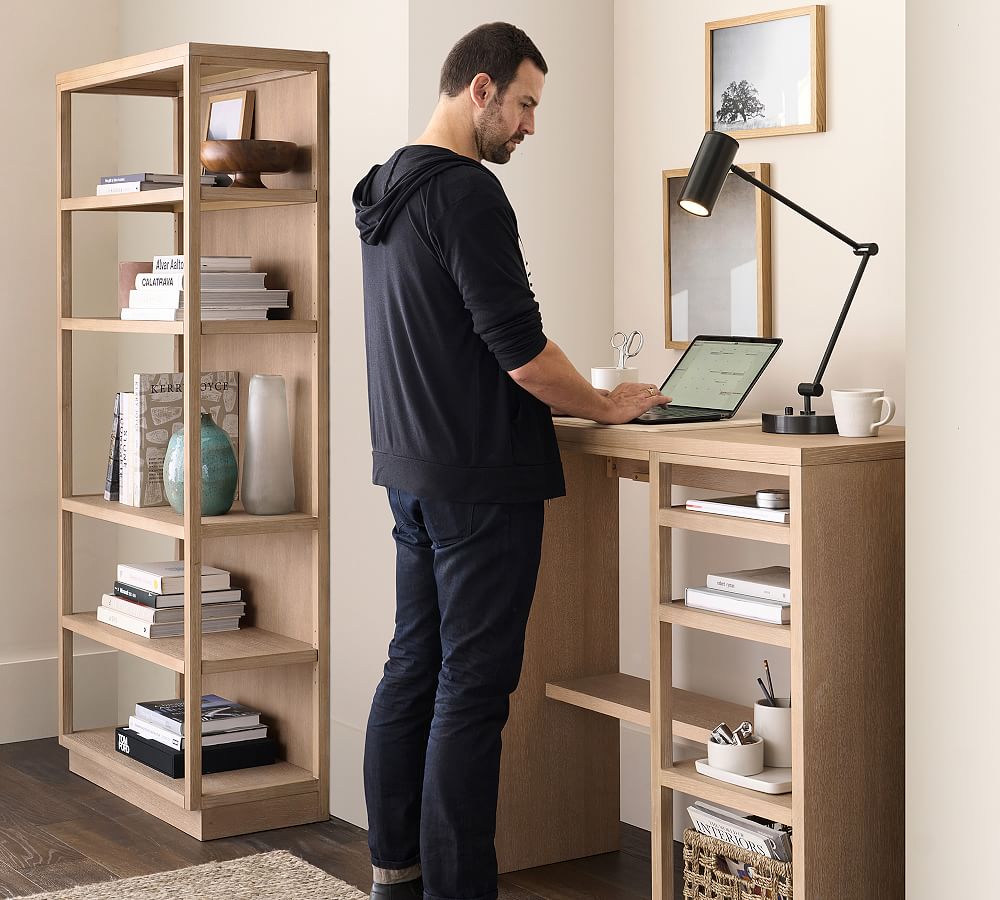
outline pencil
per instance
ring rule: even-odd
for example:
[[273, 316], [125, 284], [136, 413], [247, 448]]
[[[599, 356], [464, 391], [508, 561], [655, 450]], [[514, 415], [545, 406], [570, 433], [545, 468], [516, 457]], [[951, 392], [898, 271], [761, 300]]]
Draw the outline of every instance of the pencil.
[[775, 697], [775, 693], [768, 664], [768, 660], [764, 658], [764, 667], [767, 679], [768, 686], [770, 694], [772, 699]]
[[762, 679], [758, 677], [757, 682], [761, 689], [765, 697], [767, 705], [774, 707], [777, 705], [774, 700], [773, 695], [769, 693], [767, 687]]

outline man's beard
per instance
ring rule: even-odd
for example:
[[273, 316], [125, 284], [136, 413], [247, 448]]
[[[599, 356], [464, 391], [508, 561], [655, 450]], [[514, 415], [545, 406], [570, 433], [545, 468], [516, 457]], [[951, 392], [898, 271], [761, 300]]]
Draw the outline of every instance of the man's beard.
[[475, 127], [475, 136], [478, 153], [483, 160], [496, 164], [505, 164], [510, 160], [512, 151], [508, 148], [507, 143], [512, 140], [517, 140], [517, 135], [511, 135], [504, 130], [501, 122], [500, 105], [495, 98], [484, 112]]

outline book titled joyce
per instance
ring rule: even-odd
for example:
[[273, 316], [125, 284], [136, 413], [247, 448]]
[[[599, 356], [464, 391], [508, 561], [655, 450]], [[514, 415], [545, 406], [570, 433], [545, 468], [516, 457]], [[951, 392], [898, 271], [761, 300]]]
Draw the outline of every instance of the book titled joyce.
[[717, 590], [729, 592], [746, 596], [789, 603], [791, 599], [789, 568], [784, 566], [772, 566], [763, 568], [743, 570], [718, 574], [709, 574], [707, 578], [707, 587]]
[[777, 624], [788, 624], [790, 620], [790, 604], [777, 601], [751, 597], [705, 588], [686, 588], [685, 593], [685, 605], [689, 607], [727, 614]]
[[[170, 561], [117, 564], [117, 581], [157, 594], [169, 594], [182, 593], [184, 589], [185, 562], [181, 560]], [[231, 587], [230, 572], [204, 564], [201, 567], [201, 587], [203, 591], [227, 590]]]
[[744, 496], [719, 498], [714, 500], [702, 499], [694, 499], [686, 501], [686, 509], [693, 511], [721, 515], [764, 521], [782, 524], [789, 524], [789, 509], [769, 509], [756, 506], [756, 496]]
[[[163, 465], [168, 443], [172, 435], [183, 426], [183, 373], [135, 373], [133, 381], [133, 399], [129, 429], [134, 436], [132, 440], [133, 451], [129, 458], [135, 480], [133, 505], [141, 507], [165, 505], [167, 501], [163, 485]], [[213, 421], [227, 433], [233, 446], [234, 455], [239, 459], [239, 377], [236, 371], [203, 372], [200, 379], [201, 409], [212, 416]]]
[[[260, 726], [260, 712], [213, 694], [202, 696], [201, 710], [202, 734], [210, 734], [228, 731], [239, 728]], [[136, 704], [135, 713], [140, 720], [148, 721], [164, 730], [177, 735], [183, 735], [185, 707], [183, 699], [143, 702]]]

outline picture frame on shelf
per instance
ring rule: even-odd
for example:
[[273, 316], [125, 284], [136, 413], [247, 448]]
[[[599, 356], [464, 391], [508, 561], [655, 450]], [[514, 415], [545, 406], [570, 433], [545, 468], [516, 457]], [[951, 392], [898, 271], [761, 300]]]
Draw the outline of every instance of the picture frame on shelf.
[[208, 108], [205, 120], [205, 133], [202, 140], [228, 140], [249, 139], [252, 134], [255, 91], [240, 90], [220, 94], [210, 95], [208, 99]]
[[824, 5], [813, 5], [706, 23], [705, 27], [706, 55], [706, 130], [723, 131], [739, 141], [748, 138], [826, 131], [825, 10]]
[[[691, 216], [676, 204], [689, 169], [663, 170], [663, 227], [665, 348], [684, 350], [698, 334], [772, 337], [770, 206], [770, 197], [739, 178], [727, 177], [712, 217]], [[765, 184], [770, 184], [770, 166], [766, 162], [740, 165]]]

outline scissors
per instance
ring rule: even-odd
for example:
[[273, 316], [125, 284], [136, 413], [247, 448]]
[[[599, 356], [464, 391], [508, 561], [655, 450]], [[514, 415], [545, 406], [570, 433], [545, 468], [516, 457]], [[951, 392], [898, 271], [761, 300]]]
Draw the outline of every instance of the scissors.
[[627, 335], [622, 332], [615, 332], [611, 340], [611, 344], [612, 348], [618, 351], [618, 368], [625, 368], [627, 360], [636, 356], [643, 346], [643, 335], [637, 331], [633, 331]]

